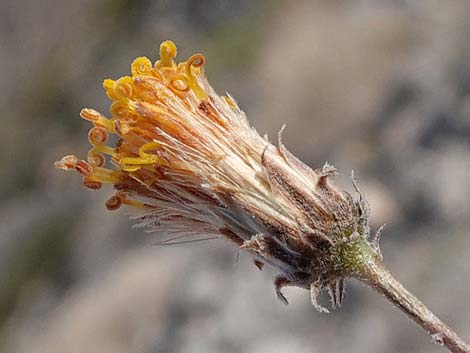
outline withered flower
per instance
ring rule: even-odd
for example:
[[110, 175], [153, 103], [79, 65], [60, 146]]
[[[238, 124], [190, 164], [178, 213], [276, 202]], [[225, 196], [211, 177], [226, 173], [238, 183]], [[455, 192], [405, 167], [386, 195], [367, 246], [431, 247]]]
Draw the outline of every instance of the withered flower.
[[[117, 191], [106, 203], [108, 210], [114, 210], [125, 204], [138, 210], [135, 220], [150, 231], [170, 235], [175, 239], [197, 239], [201, 237], [223, 237], [253, 255], [256, 266], [261, 269], [265, 263], [279, 270], [275, 285], [278, 298], [287, 303], [280, 289], [285, 286], [296, 286], [310, 290], [312, 303], [320, 311], [328, 311], [317, 303], [317, 296], [324, 288], [329, 291], [333, 308], [341, 305], [344, 293], [344, 279], [350, 277], [359, 279], [377, 289], [402, 308], [407, 314], [450, 347], [457, 347], [456, 352], [468, 352], [467, 347], [454, 333], [399, 285], [382, 265], [377, 236], [370, 238], [368, 220], [369, 206], [354, 182], [358, 195], [356, 199], [333, 184], [332, 179], [337, 170], [327, 163], [321, 168], [313, 170], [290, 153], [283, 144], [279, 133], [277, 146], [273, 145], [254, 130], [232, 97], [216, 95], [204, 74], [205, 57], [198, 53], [182, 63], [175, 63], [176, 47], [170, 40], [160, 45], [160, 59], [154, 64], [145, 57], [136, 58], [131, 66], [132, 76], [125, 76], [115, 81], [107, 79], [102, 83], [111, 102], [109, 119], [92, 109], [83, 109], [80, 116], [94, 125], [87, 135], [92, 146], [86, 162], [70, 155], [56, 162], [56, 167], [67, 170], [74, 169], [82, 175], [84, 185], [92, 189], [99, 189], [103, 183], [111, 183]], [[118, 141], [113, 147], [106, 144], [108, 134], [118, 135]], [[428, 316], [423, 320], [423, 309]]]

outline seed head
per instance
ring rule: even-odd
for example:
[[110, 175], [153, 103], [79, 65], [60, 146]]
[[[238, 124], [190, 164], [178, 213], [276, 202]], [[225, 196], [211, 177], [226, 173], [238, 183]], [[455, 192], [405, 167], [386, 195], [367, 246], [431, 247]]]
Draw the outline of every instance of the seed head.
[[[204, 74], [205, 57], [197, 53], [181, 63], [175, 63], [176, 47], [172, 41], [164, 41], [160, 47], [160, 59], [153, 64], [145, 57], [136, 58], [131, 66], [132, 76], [125, 76], [115, 80], [105, 79], [103, 86], [111, 102], [109, 119], [92, 109], [82, 109], [80, 116], [94, 124], [87, 137], [93, 148], [88, 153], [87, 162], [69, 154], [56, 163], [56, 167], [67, 170], [74, 169], [82, 175], [84, 186], [93, 189], [100, 189], [103, 183], [111, 183], [117, 192], [105, 202], [108, 210], [115, 210], [124, 204], [137, 210], [134, 219], [148, 230], [181, 239], [204, 237], [223, 237], [254, 256], [256, 266], [261, 269], [265, 263], [276, 268], [280, 273], [275, 282], [276, 291], [280, 299], [287, 302], [280, 289], [285, 286], [297, 286], [311, 290], [312, 302], [319, 311], [327, 311], [316, 302], [317, 294], [324, 288], [330, 289], [333, 308], [342, 303], [344, 289], [343, 280], [354, 272], [354, 261], [348, 261], [346, 248], [358, 240], [362, 241], [369, 236], [367, 203], [358, 190], [360, 197], [356, 200], [333, 184], [332, 177], [336, 175], [336, 169], [328, 163], [314, 171], [290, 153], [283, 144], [280, 131], [277, 146], [271, 144], [254, 130], [232, 97], [216, 95]], [[118, 141], [114, 146], [106, 145], [108, 134], [118, 135]]]

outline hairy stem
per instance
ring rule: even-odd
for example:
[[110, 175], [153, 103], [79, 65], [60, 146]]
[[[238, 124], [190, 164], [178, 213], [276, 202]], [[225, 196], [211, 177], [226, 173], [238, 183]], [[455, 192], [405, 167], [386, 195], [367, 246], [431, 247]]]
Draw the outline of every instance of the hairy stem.
[[433, 341], [444, 346], [454, 353], [470, 353], [470, 346], [466, 343], [447, 325], [443, 322], [427, 308], [424, 304], [400, 284], [392, 275], [378, 258], [374, 257], [367, 257], [367, 261], [365, 261], [361, 271], [353, 276], [367, 284], [383, 295], [392, 303], [399, 308], [431, 335]]

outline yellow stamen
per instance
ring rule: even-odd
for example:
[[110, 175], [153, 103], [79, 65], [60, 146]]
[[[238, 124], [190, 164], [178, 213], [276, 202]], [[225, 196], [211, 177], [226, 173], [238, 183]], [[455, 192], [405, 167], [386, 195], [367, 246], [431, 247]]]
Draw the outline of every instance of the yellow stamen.
[[166, 67], [172, 67], [175, 65], [173, 59], [174, 58], [175, 58], [177, 54], [177, 50], [176, 46], [173, 41], [168, 40], [163, 42], [162, 42], [160, 46], [160, 59], [156, 64], [157, 67], [165, 66]]
[[[170, 159], [161, 149], [166, 140], [157, 132], [161, 130], [189, 146], [197, 146], [198, 137], [184, 117], [174, 112], [176, 106], [186, 108], [191, 112], [202, 111], [205, 117], [213, 120], [217, 118], [207, 105], [194, 107], [194, 94], [198, 100], [207, 100], [208, 96], [201, 84], [204, 78], [203, 67], [206, 58], [201, 54], [195, 54], [186, 61], [177, 64], [174, 59], [178, 50], [172, 41], [166, 41], [160, 44], [160, 59], [153, 65], [147, 57], [138, 57], [131, 64], [131, 76], [125, 76], [115, 80], [109, 79], [103, 80], [103, 86], [112, 103], [110, 107], [111, 120], [92, 109], [83, 109], [80, 114], [82, 118], [91, 122], [94, 126], [89, 132], [88, 137], [92, 147], [88, 153], [88, 161], [80, 160], [73, 156], [67, 156], [55, 164], [59, 168], [77, 170], [83, 177], [84, 184], [89, 188], [98, 189], [105, 183], [117, 184], [126, 182], [125, 174], [139, 171], [137, 175], [142, 182], [150, 184], [161, 178], [157, 166], [162, 168], [170, 166]], [[108, 209], [116, 209], [122, 204], [128, 204], [137, 207], [144, 207], [143, 203], [137, 201], [129, 195], [118, 193], [107, 202]], [[116, 134], [121, 138], [114, 148], [106, 145], [109, 133]], [[106, 169], [105, 166], [108, 161], [120, 164], [117, 170]], [[226, 102], [231, 106], [236, 105], [227, 97]]]
[[139, 150], [139, 157], [125, 157], [120, 160], [120, 165], [123, 171], [130, 172], [134, 172], [138, 170], [145, 165], [149, 165], [158, 163], [162, 161], [158, 155], [146, 153], [150, 150], [153, 150], [159, 147], [161, 145], [157, 142], [150, 142], [141, 146]]
[[91, 176], [94, 170], [93, 166], [92, 166], [88, 163], [82, 160], [77, 160], [75, 166], [74, 166], [78, 173], [85, 177]]
[[[109, 110], [112, 116], [118, 119], [132, 118], [135, 117], [135, 110], [132, 104], [129, 104], [132, 102], [126, 102], [115, 100], [111, 105]], [[113, 124], [113, 130], [114, 128], [114, 122]]]
[[87, 108], [85, 108], [81, 110], [80, 115], [84, 120], [88, 120], [89, 121], [94, 122], [98, 121], [101, 116], [101, 114], [95, 110], [93, 109]]
[[89, 151], [87, 157], [88, 162], [93, 166], [99, 167], [103, 167], [106, 163], [106, 159], [105, 158], [102, 154], [97, 152], [93, 149]]
[[104, 127], [107, 131], [111, 133], [115, 133], [114, 122], [111, 120], [106, 118], [98, 112], [92, 109], [86, 108], [85, 108], [81, 110], [80, 115], [84, 120], [91, 121], [95, 126], [99, 126]]
[[125, 101], [125, 102], [132, 97], [134, 91], [134, 87], [133, 78], [129, 76], [124, 76], [117, 80], [114, 85], [114, 93], [117, 98], [117, 99]]
[[176, 93], [183, 93], [187, 92], [190, 88], [190, 83], [187, 77], [182, 75], [177, 75], [172, 79], [170, 83], [169, 88]]
[[110, 156], [114, 156], [115, 155], [115, 151], [114, 148], [111, 147], [106, 145], [97, 145], [89, 152], [96, 152], [103, 153]]
[[142, 75], [152, 75], [152, 64], [150, 60], [146, 57], [139, 57], [134, 60], [131, 65], [131, 72], [133, 77], [139, 76]]
[[156, 141], [152, 141], [141, 146], [139, 150], [139, 155], [143, 158], [149, 158], [156, 157], [156, 155], [147, 153], [148, 151], [153, 150], [154, 150], [160, 147], [160, 143]]
[[117, 194], [109, 198], [105, 203], [106, 208], [111, 211], [117, 210], [120, 207], [122, 203], [121, 197]]
[[114, 127], [118, 136], [122, 137], [129, 132], [130, 128], [128, 122], [121, 120], [115, 120], [114, 123]]
[[126, 195], [120, 192], [117, 192], [116, 194], [111, 197], [105, 202], [105, 206], [106, 206], [108, 210], [113, 211], [118, 209], [123, 204], [130, 206], [131, 206], [142, 209], [145, 208], [145, 204], [141, 202], [131, 199]]
[[102, 183], [98, 181], [91, 180], [90, 181], [88, 177], [84, 177], [83, 180], [83, 185], [88, 188], [93, 190], [97, 190], [101, 188], [102, 187]]
[[199, 99], [204, 99], [208, 97], [203, 90], [197, 82], [197, 78], [194, 75], [192, 71], [192, 67], [196, 68], [200, 68], [204, 65], [205, 61], [205, 57], [201, 54], [196, 54], [191, 56], [186, 63], [186, 67], [185, 69], [187, 78], [189, 82], [188, 83], [191, 88]]
[[107, 133], [105, 129], [101, 127], [94, 127], [89, 131], [88, 136], [89, 143], [95, 146], [96, 145], [100, 145], [105, 143], [108, 137]]
[[122, 204], [123, 204], [134, 207], [139, 209], [143, 209], [145, 208], [145, 204], [141, 202], [132, 199], [126, 198], [128, 197], [121, 196], [121, 200]]
[[106, 168], [95, 166], [97, 167], [93, 167], [93, 173], [85, 178], [90, 181], [94, 181], [104, 183], [109, 183], [114, 184], [118, 183], [120, 179], [119, 177], [121, 173], [117, 170], [111, 170]]
[[104, 165], [106, 161], [104, 157], [101, 153], [104, 153], [112, 156], [116, 155], [114, 149], [109, 146], [105, 145], [108, 136], [106, 130], [102, 127], [94, 127], [89, 131], [88, 138], [91, 145], [92, 143], [93, 147], [88, 154], [88, 162], [93, 165], [100, 167]]
[[115, 81], [111, 79], [105, 79], [103, 82], [103, 88], [104, 88], [107, 95], [111, 100], [115, 100], [117, 99], [115, 93], [114, 94], [114, 89]]

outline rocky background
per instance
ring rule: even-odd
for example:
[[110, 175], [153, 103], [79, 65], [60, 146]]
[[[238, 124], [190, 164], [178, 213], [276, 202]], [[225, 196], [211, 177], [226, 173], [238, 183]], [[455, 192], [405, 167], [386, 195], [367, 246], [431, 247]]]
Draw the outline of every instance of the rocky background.
[[54, 170], [53, 161], [73, 151], [85, 157], [88, 147], [86, 136], [89, 125], [77, 116], [82, 107], [93, 107], [106, 113], [109, 103], [100, 85], [103, 79], [128, 74], [131, 59], [143, 55], [156, 58], [160, 41], [171, 38], [177, 43], [182, 59], [199, 50], [207, 56], [207, 73], [216, 90], [234, 95], [260, 133], [267, 132], [273, 141], [281, 125], [286, 122], [285, 145], [315, 168], [330, 160], [342, 173], [338, 183], [350, 189], [347, 177], [353, 168], [372, 207], [373, 228], [387, 223], [382, 245], [386, 263], [403, 283], [468, 341], [470, 337], [470, 76], [470, 3], [466, 0], [267, 1], [61, 0], [3, 0], [0, 4], [0, 105], [2, 113], [0, 158], [0, 351], [16, 353], [261, 353], [444, 352], [413, 323], [374, 292], [351, 281], [343, 308], [326, 316], [313, 311], [306, 290], [286, 289], [291, 304], [286, 308], [275, 297], [270, 269], [259, 272], [248, 259], [222, 240], [168, 247], [151, 245], [158, 239], [132, 228], [124, 209], [110, 214], [102, 204], [112, 190], [93, 192], [82, 188], [79, 176]]

